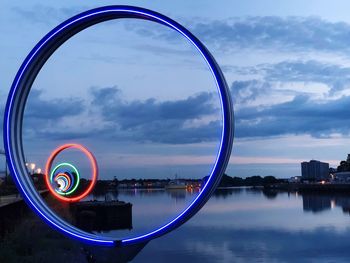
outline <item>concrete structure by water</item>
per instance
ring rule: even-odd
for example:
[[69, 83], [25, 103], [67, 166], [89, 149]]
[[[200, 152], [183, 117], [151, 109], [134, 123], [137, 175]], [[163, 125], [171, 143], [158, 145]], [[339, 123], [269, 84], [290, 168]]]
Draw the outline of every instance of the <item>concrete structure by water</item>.
[[115, 201], [84, 201], [70, 204], [71, 211], [74, 216], [76, 222], [75, 222], [78, 227], [87, 231], [105, 231], [121, 229], [132, 229], [132, 204], [121, 201]]

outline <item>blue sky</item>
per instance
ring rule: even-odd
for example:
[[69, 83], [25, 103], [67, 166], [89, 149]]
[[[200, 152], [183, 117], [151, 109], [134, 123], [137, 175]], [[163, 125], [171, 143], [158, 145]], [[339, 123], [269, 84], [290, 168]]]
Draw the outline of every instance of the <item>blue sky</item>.
[[[85, 30], [64, 44], [49, 60], [34, 83], [25, 111], [24, 130], [24, 143], [27, 159], [43, 166], [50, 151], [60, 144], [75, 141], [86, 145], [97, 155], [102, 177], [157, 177], [162, 178], [173, 177], [175, 173], [183, 177], [203, 177], [208, 173], [215, 157], [221, 128], [219, 102], [214, 82], [204, 62], [192, 47], [176, 33], [151, 22], [124, 20], [104, 23]], [[350, 19], [347, 12], [350, 6], [348, 1], [286, 1], [277, 4], [273, 1], [190, 1], [124, 1], [117, 4], [137, 5], [158, 11], [182, 23], [208, 47], [222, 68], [234, 99], [236, 134], [232, 157], [227, 172], [234, 176], [269, 175], [280, 177], [300, 175], [300, 161], [316, 159], [329, 162], [334, 166], [348, 154], [349, 135], [348, 108], [350, 104]], [[90, 8], [116, 3], [112, 1], [26, 1], [2, 1], [0, 11], [0, 73], [0, 108], [3, 108], [8, 90], [19, 66], [32, 47], [53, 27], [73, 15]]]

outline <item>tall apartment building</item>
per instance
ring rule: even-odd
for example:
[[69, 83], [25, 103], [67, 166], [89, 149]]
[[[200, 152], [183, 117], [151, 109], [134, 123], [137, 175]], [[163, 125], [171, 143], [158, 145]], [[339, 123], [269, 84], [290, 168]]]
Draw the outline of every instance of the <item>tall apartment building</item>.
[[315, 160], [310, 160], [310, 162], [302, 162], [301, 165], [301, 169], [302, 179], [307, 180], [321, 180], [328, 179], [329, 177], [329, 163], [326, 163]]

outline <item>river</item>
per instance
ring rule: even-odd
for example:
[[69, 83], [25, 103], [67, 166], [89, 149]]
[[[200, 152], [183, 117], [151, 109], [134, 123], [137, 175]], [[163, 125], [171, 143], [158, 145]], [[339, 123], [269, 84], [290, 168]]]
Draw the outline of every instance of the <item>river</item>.
[[[201, 211], [187, 223], [172, 233], [152, 241], [137, 255], [133, 262], [168, 262], [202, 262], [218, 263], [231, 262], [349, 262], [350, 258], [350, 195], [340, 194], [309, 194], [263, 191], [262, 189], [237, 188], [218, 190]], [[182, 190], [172, 192], [161, 190], [121, 190], [116, 197], [121, 200], [133, 203], [133, 230], [111, 231], [105, 235], [132, 236], [143, 233], [161, 225], [181, 211], [198, 193]]]

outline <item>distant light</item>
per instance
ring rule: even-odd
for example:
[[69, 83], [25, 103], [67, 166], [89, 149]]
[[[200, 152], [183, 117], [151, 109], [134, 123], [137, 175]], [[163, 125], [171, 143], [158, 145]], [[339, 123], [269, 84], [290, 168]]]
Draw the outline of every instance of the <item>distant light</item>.
[[332, 209], [336, 207], [336, 203], [335, 200], [331, 200], [331, 207]]
[[30, 169], [33, 170], [35, 169], [36, 165], [35, 163], [31, 163], [30, 165]]
[[37, 168], [36, 173], [39, 174], [43, 171], [42, 170], [41, 168]]

